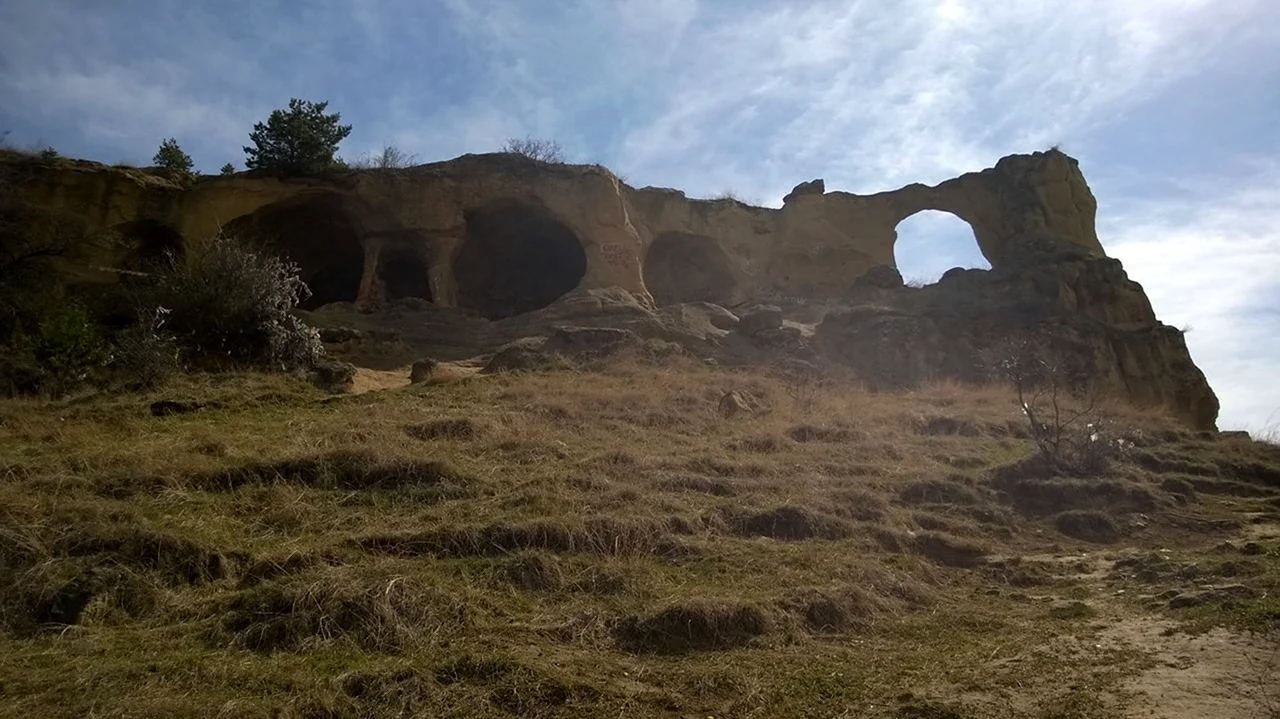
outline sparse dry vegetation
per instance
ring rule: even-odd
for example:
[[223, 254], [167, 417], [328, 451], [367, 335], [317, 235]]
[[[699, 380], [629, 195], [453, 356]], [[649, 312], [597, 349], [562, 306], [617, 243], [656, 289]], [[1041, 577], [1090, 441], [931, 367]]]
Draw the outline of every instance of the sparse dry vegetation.
[[[1280, 458], [1274, 445], [1181, 430], [1158, 417], [1115, 408], [1113, 431], [1135, 445], [1097, 473], [1065, 472], [1043, 457], [1010, 388], [937, 385], [909, 393], [868, 393], [854, 383], [830, 378], [818, 392], [795, 392], [790, 379], [768, 369], [725, 370], [677, 357], [659, 364], [627, 360], [575, 369], [480, 375], [335, 398], [288, 374], [177, 375], [131, 393], [62, 400], [13, 400], [0, 404], [0, 659], [6, 713], [29, 716], [628, 716], [1108, 717], [1139, 701], [1131, 683], [1151, 665], [1143, 646], [1117, 641], [1111, 630], [1142, 619], [1231, 632], [1275, 622], [1280, 569], [1273, 518], [1280, 504]], [[730, 390], [747, 391], [769, 410], [723, 417], [718, 402]], [[200, 410], [156, 417], [150, 403], [177, 397]]]

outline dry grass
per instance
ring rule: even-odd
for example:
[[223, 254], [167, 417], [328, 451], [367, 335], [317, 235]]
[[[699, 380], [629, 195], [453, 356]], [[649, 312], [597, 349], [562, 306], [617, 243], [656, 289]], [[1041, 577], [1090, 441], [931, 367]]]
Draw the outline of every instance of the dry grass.
[[[1060, 477], [1036, 463], [1008, 391], [946, 384], [910, 393], [870, 393], [839, 379], [806, 396], [768, 370], [722, 370], [677, 357], [662, 365], [626, 360], [594, 369], [504, 373], [333, 398], [280, 376], [190, 376], [146, 394], [0, 403], [0, 676], [9, 710], [21, 715], [330, 716], [836, 715], [855, 706], [946, 707], [965, 717], [995, 716], [1010, 701], [1028, 716], [1045, 716], [1069, 676], [1104, 694], [1141, 663], [1135, 656], [1032, 651], [1013, 664], [999, 661], [1086, 629], [1081, 622], [1045, 622], [1045, 608], [1018, 596], [1024, 586], [1069, 598], [1098, 591], [1084, 573], [1044, 556], [1106, 540], [1116, 549], [1202, 551], [1280, 507], [1280, 457], [1272, 446], [1192, 434], [1140, 413], [1115, 413], [1137, 448], [1103, 477]], [[1235, 559], [1236, 580], [1266, 588], [1280, 572], [1264, 553], [1253, 567]], [[760, 411], [725, 419], [717, 403], [730, 390], [758, 397]], [[201, 402], [202, 412], [154, 418], [146, 407], [160, 398]], [[1094, 620], [1138, 609], [1116, 603]]]

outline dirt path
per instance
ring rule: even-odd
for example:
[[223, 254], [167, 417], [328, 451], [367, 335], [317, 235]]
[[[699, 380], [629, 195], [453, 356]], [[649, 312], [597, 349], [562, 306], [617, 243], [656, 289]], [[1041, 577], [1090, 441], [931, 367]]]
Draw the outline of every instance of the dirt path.
[[1222, 629], [1194, 635], [1176, 630], [1177, 623], [1164, 619], [1141, 618], [1123, 621], [1103, 631], [1103, 641], [1148, 652], [1156, 665], [1125, 682], [1125, 691], [1134, 693], [1126, 716], [1147, 719], [1204, 719], [1220, 717], [1239, 719], [1275, 719], [1280, 713], [1280, 650], [1257, 640]]
[[362, 394], [369, 391], [389, 389], [409, 385], [410, 366], [399, 369], [389, 370], [378, 370], [358, 367], [351, 391], [354, 394]]

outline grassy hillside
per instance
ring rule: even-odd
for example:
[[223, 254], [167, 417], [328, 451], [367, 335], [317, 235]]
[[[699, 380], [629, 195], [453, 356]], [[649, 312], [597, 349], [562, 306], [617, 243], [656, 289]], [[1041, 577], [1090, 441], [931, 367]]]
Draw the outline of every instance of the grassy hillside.
[[[1126, 449], [1100, 475], [1063, 477], [1027, 460], [1037, 453], [1009, 390], [939, 386], [911, 394], [870, 394], [845, 381], [788, 380], [763, 370], [731, 371], [679, 360], [660, 367], [625, 361], [588, 372], [565, 371], [480, 377], [334, 397], [286, 379], [258, 376], [188, 377], [156, 394], [0, 405], [0, 716], [376, 717], [380, 716], [967, 717], [1121, 717], [1201, 684], [1178, 704], [1189, 718], [1200, 706], [1264, 717], [1278, 690], [1267, 635], [1279, 617], [1280, 449], [1239, 437], [1189, 433], [1161, 419], [1112, 410]], [[200, 410], [157, 417], [147, 407], [156, 399], [195, 400]], [[719, 402], [732, 389], [757, 409], [725, 418]], [[1196, 684], [1165, 654], [1198, 649]]]

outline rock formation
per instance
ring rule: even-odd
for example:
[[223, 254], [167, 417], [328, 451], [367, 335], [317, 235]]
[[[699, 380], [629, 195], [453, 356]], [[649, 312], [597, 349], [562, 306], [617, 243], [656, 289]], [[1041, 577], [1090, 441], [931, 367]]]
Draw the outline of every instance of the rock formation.
[[[705, 349], [742, 345], [849, 363], [873, 383], [900, 386], [939, 376], [979, 379], [975, 358], [1009, 336], [1054, 336], [1064, 352], [1089, 361], [1101, 383], [1136, 402], [1167, 407], [1194, 427], [1213, 427], [1218, 404], [1176, 331], [1157, 322], [1144, 293], [1103, 250], [1095, 231], [1096, 202], [1074, 158], [1051, 151], [1003, 158], [992, 168], [929, 186], [917, 184], [869, 196], [827, 190], [822, 179], [799, 184], [777, 209], [752, 207], [734, 200], [694, 200], [675, 190], [628, 187], [604, 167], [547, 164], [508, 154], [472, 156], [407, 169], [345, 172], [326, 178], [279, 178], [260, 173], [204, 178], [186, 186], [144, 171], [109, 168], [94, 163], [8, 158], [27, 203], [74, 210], [84, 218], [93, 236], [65, 258], [66, 269], [84, 279], [110, 280], [114, 270], [138, 268], [162, 252], [195, 247], [221, 230], [271, 244], [297, 261], [314, 294], [304, 309], [326, 308], [316, 320], [351, 319], [357, 309], [398, 321], [405, 339], [441, 357], [486, 349], [563, 324], [624, 328], [646, 337], [703, 343]], [[930, 288], [904, 288], [893, 267], [897, 224], [926, 209], [947, 211], [967, 221], [992, 271], [954, 271]], [[750, 304], [777, 305], [788, 322], [765, 333], [743, 331], [730, 311]]]

